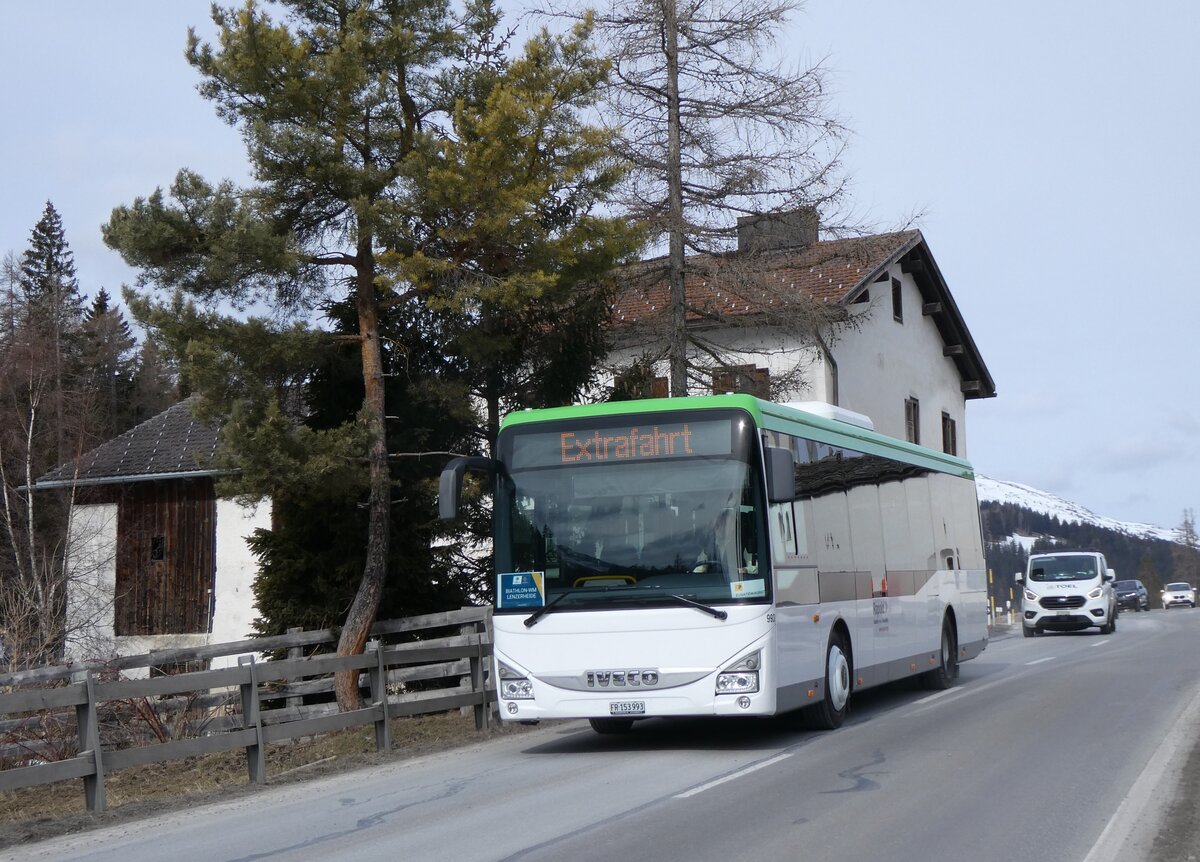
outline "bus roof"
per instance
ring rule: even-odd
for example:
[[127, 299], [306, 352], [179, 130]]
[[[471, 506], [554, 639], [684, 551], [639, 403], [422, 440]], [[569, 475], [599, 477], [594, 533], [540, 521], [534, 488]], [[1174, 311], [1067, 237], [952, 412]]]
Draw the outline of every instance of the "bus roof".
[[749, 413], [760, 428], [786, 433], [911, 463], [928, 468], [974, 479], [973, 468], [964, 459], [881, 434], [872, 430], [793, 407], [774, 403], [743, 394], [633, 400], [516, 411], [505, 416], [501, 424], [501, 431], [523, 425], [576, 419], [597, 418], [686, 411], [739, 409]]

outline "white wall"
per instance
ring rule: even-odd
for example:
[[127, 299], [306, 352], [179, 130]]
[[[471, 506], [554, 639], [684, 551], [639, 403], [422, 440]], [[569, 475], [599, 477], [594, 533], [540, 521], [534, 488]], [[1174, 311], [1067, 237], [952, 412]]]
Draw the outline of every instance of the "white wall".
[[112, 655], [114, 618], [113, 601], [115, 586], [115, 553], [117, 542], [117, 506], [113, 504], [77, 505], [71, 509], [68, 533], [66, 634], [65, 652], [67, 660], [84, 660]]
[[911, 276], [901, 275], [899, 266], [893, 266], [890, 274], [901, 279], [903, 322], [894, 321], [892, 310], [890, 281], [870, 285], [871, 300], [868, 313], [860, 311], [861, 328], [845, 332], [832, 348], [839, 370], [841, 407], [868, 415], [879, 432], [902, 439], [906, 436], [904, 401], [910, 397], [918, 399], [920, 415], [920, 443], [937, 451], [942, 448], [941, 415], [945, 411], [956, 422], [958, 455], [966, 458], [965, 399], [961, 391], [961, 378], [953, 360], [942, 355], [944, 342], [933, 321], [922, 314], [922, 298]]
[[258, 528], [269, 529], [271, 524], [271, 501], [262, 501], [251, 507], [244, 507], [231, 500], [218, 500], [216, 531], [216, 596], [210, 643], [218, 643], [240, 640], [249, 636], [257, 611], [252, 590], [252, 584], [258, 570], [257, 562], [246, 543], [248, 537]]
[[[967, 457], [965, 414], [966, 401], [961, 391], [961, 377], [952, 359], [943, 356], [943, 339], [932, 320], [922, 314], [923, 299], [913, 280], [896, 265], [890, 268], [889, 281], [870, 284], [870, 303], [848, 305], [859, 326], [844, 330], [831, 340], [830, 351], [837, 366], [837, 403], [844, 408], [868, 415], [879, 432], [905, 440], [905, 398], [918, 399], [920, 416], [920, 441], [925, 447], [942, 450], [941, 414], [945, 411], [956, 424], [957, 455]], [[736, 329], [721, 341], [741, 356], [744, 363], [768, 368], [774, 381], [798, 367], [802, 370], [803, 383], [778, 399], [834, 402], [832, 369], [819, 352], [812, 348], [797, 350], [779, 342], [778, 337], [764, 330]], [[643, 353], [639, 347], [624, 345], [614, 350], [609, 359], [616, 367], [626, 367]], [[893, 320], [890, 279], [900, 278], [904, 321]], [[657, 365], [656, 374], [667, 375], [666, 361]], [[693, 386], [692, 394], [708, 394], [708, 390]]]
[[[120, 655], [136, 655], [159, 649], [194, 647], [245, 639], [257, 614], [252, 589], [258, 566], [245, 541], [256, 528], [270, 528], [271, 506], [269, 500], [246, 508], [229, 499], [216, 501], [215, 604], [210, 633], [145, 636], [116, 636], [114, 632], [115, 554], [117, 543], [117, 504], [74, 505], [71, 516], [69, 560], [67, 660], [98, 660]], [[237, 664], [237, 656], [212, 660], [213, 668]]]

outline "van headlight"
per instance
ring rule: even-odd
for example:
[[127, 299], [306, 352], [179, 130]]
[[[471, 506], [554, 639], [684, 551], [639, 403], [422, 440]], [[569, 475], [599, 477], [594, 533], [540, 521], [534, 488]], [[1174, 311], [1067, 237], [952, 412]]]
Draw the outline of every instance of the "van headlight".
[[1097, 587], [1088, 593], [1088, 597], [1092, 599], [1096, 599], [1101, 597], [1103, 591], [1101, 587]]
[[739, 694], [754, 693], [759, 690], [759, 672], [761, 665], [761, 653], [756, 651], [723, 670], [717, 675], [715, 689], [716, 694]]
[[1024, 592], [1025, 599], [1032, 601], [1038, 601], [1038, 594], [1037, 594], [1031, 590], [1027, 589]]
[[532, 682], [524, 675], [502, 662], [497, 661], [500, 685], [499, 698], [506, 700], [514, 700], [533, 699], [533, 693]]

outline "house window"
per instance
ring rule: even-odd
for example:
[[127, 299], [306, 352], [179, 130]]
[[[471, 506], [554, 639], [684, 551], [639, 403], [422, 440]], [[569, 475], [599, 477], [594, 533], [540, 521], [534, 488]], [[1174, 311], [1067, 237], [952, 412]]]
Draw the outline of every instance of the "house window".
[[903, 323], [903, 310], [901, 288], [901, 284], [900, 280], [896, 278], [891, 278], [892, 290], [892, 306], [894, 320]]
[[951, 455], [957, 455], [956, 426], [955, 420], [950, 417], [948, 413], [942, 411], [942, 447], [944, 452]]
[[905, 401], [905, 419], [906, 439], [911, 443], [920, 444], [920, 428], [919, 401], [915, 398], [907, 398]]
[[728, 367], [712, 372], [712, 388], [713, 394], [735, 393], [748, 394], [765, 399], [769, 399], [770, 379], [768, 368], [756, 368], [753, 364]]

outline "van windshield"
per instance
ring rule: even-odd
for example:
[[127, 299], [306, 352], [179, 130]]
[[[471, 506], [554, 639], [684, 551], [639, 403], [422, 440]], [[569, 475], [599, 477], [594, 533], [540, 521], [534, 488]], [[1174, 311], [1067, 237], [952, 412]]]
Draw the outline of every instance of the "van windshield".
[[1091, 580], [1097, 577], [1098, 571], [1096, 557], [1081, 555], [1051, 555], [1031, 558], [1029, 563], [1030, 581], [1041, 582]]

